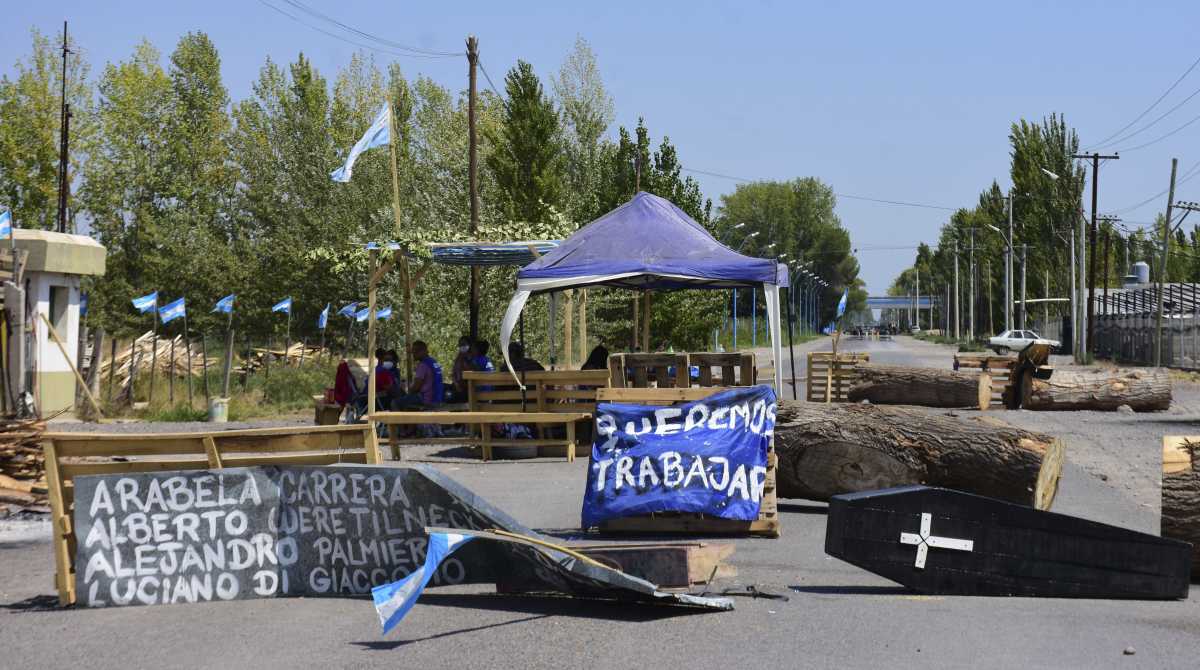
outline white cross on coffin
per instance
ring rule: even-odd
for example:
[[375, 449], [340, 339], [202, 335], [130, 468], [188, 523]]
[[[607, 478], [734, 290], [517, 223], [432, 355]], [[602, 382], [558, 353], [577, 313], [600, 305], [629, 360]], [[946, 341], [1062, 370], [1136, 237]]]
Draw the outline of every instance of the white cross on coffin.
[[913, 545], [917, 547], [915, 563], [915, 568], [924, 569], [929, 547], [962, 551], [973, 552], [973, 541], [971, 540], [942, 537], [931, 535], [931, 526], [932, 516], [928, 513], [922, 513], [919, 534], [901, 532], [900, 539], [901, 544]]

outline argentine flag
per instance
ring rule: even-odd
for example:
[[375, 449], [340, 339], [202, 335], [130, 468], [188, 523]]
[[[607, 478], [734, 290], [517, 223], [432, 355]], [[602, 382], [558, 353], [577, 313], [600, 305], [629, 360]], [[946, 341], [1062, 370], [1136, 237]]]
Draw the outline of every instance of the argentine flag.
[[392, 317], [392, 307], [386, 307], [377, 311], [376, 316], [377, 320], [383, 320]]
[[355, 317], [358, 308], [359, 302], [353, 302], [346, 305], [337, 312], [337, 314], [349, 317]]
[[365, 308], [355, 313], [354, 317], [357, 322], [362, 322], [368, 319], [369, 313], [369, 308]]
[[228, 313], [232, 313], [235, 299], [235, 294], [231, 294], [219, 300], [216, 304], [212, 312]]
[[159, 316], [161, 323], [165, 324], [175, 319], [186, 315], [185, 298], [180, 298], [175, 301], [166, 305], [159, 309]]
[[836, 318], [841, 318], [845, 311], [847, 303], [848, 295], [848, 288], [844, 290], [843, 294], [841, 297], [837, 306]]
[[13, 229], [11, 213], [10, 211], [0, 212], [0, 238], [7, 237], [11, 238], [13, 235]]
[[136, 298], [131, 301], [134, 307], [141, 313], [145, 313], [153, 311], [157, 306], [158, 293], [156, 291], [144, 296]]
[[279, 302], [272, 307], [272, 312], [282, 312], [290, 314], [292, 306], [292, 297], [288, 297]]
[[319, 330], [324, 330], [326, 329], [329, 313], [330, 308], [330, 304], [327, 303], [327, 305], [324, 309], [319, 315], [317, 322], [317, 326]]
[[424, 564], [403, 579], [372, 588], [372, 597], [385, 635], [390, 632], [409, 611], [433, 576], [442, 561], [458, 548], [475, 537], [454, 533], [445, 533], [435, 532], [430, 534]]
[[390, 105], [385, 102], [372, 124], [356, 144], [351, 148], [344, 165], [331, 173], [331, 177], [334, 181], [345, 183], [351, 180], [353, 166], [360, 154], [369, 149], [387, 144], [390, 139], [389, 125]]

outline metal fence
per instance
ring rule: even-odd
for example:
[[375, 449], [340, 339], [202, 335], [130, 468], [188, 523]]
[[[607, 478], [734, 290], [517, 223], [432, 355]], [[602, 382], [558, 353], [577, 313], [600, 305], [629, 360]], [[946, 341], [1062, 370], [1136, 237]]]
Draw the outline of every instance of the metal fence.
[[[1097, 315], [1094, 331], [1095, 355], [1099, 358], [1106, 358], [1122, 364], [1153, 366], [1155, 356], [1157, 316], [1153, 311], [1138, 314]], [[1200, 314], [1164, 314], [1163, 321], [1162, 366], [1186, 369], [1200, 369]]]

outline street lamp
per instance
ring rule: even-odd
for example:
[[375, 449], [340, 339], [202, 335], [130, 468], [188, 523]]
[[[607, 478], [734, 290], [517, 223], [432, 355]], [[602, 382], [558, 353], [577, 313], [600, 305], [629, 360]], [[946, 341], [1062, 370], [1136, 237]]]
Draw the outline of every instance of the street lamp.
[[1041, 166], [1040, 170], [1045, 174], [1055, 181], [1059, 180], [1059, 175]]

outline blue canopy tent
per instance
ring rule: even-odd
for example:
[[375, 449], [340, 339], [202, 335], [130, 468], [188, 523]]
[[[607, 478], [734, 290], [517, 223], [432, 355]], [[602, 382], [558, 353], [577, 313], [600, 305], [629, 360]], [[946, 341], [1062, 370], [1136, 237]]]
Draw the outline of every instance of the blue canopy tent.
[[776, 390], [782, 394], [782, 376], [779, 287], [788, 285], [787, 266], [774, 260], [749, 257], [738, 253], [721, 244], [708, 231], [668, 200], [640, 191], [632, 200], [581, 228], [555, 248], [519, 271], [517, 287], [501, 325], [501, 348], [510, 372], [513, 366], [508, 359], [508, 345], [523, 308], [531, 295], [579, 287], [605, 286], [635, 290], [726, 289], [762, 287], [766, 299]]

